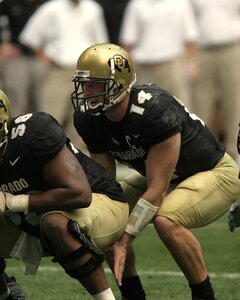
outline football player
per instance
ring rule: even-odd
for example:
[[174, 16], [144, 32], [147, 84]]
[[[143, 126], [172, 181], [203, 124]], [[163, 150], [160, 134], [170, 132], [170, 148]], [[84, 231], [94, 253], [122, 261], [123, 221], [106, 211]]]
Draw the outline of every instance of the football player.
[[[239, 169], [236, 163], [225, 151], [223, 145], [219, 143], [209, 131], [202, 120], [194, 114], [189, 112], [182, 102], [168, 92], [152, 84], [140, 85], [135, 85], [136, 75], [129, 54], [119, 46], [111, 44], [97, 44], [86, 49], [80, 56], [77, 63], [77, 69], [73, 79], [75, 88], [71, 98], [75, 110], [74, 117], [74, 125], [87, 146], [92, 158], [115, 174], [115, 160], [127, 165], [139, 172], [130, 175], [123, 180], [122, 186], [128, 199], [133, 207], [124, 234], [114, 245], [115, 257], [115, 264], [114, 269], [116, 278], [119, 285], [124, 285], [122, 278], [126, 258], [133, 241], [149, 222], [153, 221], [156, 231], [185, 275], [191, 289], [192, 299], [213, 300], [215, 296], [204, 261], [201, 247], [198, 241], [189, 229], [205, 226], [222, 216], [236, 200], [240, 192], [240, 182], [238, 178]], [[130, 263], [128, 259], [126, 266], [128, 271]]]
[[[235, 202], [237, 203], [232, 204], [229, 210], [228, 217], [228, 221], [229, 229], [232, 233], [235, 229], [235, 228], [240, 226], [240, 202]], [[240, 155], [240, 128], [239, 130], [237, 140], [237, 146], [238, 152]], [[240, 200], [240, 196], [239, 194], [239, 199], [237, 200]], [[239, 176], [240, 178], [240, 173]], [[239, 125], [240, 127], [240, 124]]]
[[127, 202], [122, 192], [120, 184], [116, 182], [113, 176], [102, 167], [74, 147], [65, 135], [61, 126], [51, 115], [42, 112], [36, 113], [31, 113], [11, 119], [11, 113], [8, 97], [0, 90], [0, 149], [1, 153], [0, 170], [0, 241], [1, 245], [0, 250], [0, 299], [16, 299], [11, 294], [4, 276], [5, 262], [4, 257], [15, 257], [23, 260], [26, 265], [26, 274], [35, 274], [40, 263], [41, 257], [45, 255], [50, 255], [54, 257], [54, 261], [59, 263], [70, 277], [78, 280], [94, 299], [102, 300], [115, 299], [106, 279], [102, 263], [104, 259], [103, 250], [121, 236], [127, 223], [129, 211]]

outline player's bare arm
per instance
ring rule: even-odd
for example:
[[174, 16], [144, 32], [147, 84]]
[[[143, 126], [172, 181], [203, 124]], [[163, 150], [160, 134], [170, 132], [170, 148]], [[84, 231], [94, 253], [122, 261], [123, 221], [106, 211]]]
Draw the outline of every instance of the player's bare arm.
[[89, 206], [91, 202], [91, 190], [88, 181], [84, 172], [81, 166], [78, 161], [71, 152], [65, 145], [58, 154], [51, 160], [47, 163], [45, 167], [43, 172], [45, 180], [53, 186], [57, 187], [42, 193], [30, 196], [29, 203], [29, 211], [46, 211], [58, 209], [70, 209], [81, 208]]
[[[170, 180], [174, 172], [177, 162], [180, 150], [181, 138], [180, 133], [177, 134], [169, 138], [163, 142], [151, 147], [147, 157], [146, 166], [147, 190], [138, 201], [130, 216], [128, 224], [124, 233], [119, 241], [115, 243], [114, 250], [114, 274], [119, 285], [122, 285], [122, 279], [128, 247], [131, 245], [134, 239], [150, 221], [157, 211], [161, 204], [166, 194]], [[142, 212], [137, 215], [140, 206]]]
[[167, 191], [170, 181], [175, 169], [179, 155], [180, 150], [181, 138], [180, 132], [158, 144], [153, 146], [150, 150], [146, 162], [146, 173], [147, 185], [148, 187], [146, 191], [142, 196], [142, 198], [154, 205], [159, 207], [161, 204]]

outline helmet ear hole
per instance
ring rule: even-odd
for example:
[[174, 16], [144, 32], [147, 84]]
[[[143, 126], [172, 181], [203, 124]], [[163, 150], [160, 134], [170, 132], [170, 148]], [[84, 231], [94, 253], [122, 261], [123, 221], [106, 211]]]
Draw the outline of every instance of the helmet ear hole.
[[118, 88], [120, 92], [123, 88], [123, 85], [121, 83]]
[[113, 88], [113, 92], [116, 93], [118, 93], [122, 91], [123, 89], [123, 85], [122, 84], [118, 84], [117, 86]]

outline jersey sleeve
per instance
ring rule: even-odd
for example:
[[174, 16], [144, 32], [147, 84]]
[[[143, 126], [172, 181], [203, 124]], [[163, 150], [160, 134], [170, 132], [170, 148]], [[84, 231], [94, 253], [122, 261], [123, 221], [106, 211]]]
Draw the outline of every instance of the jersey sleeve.
[[161, 95], [161, 104], [158, 99], [152, 102], [150, 107], [146, 111], [144, 117], [145, 121], [145, 125], [142, 134], [143, 139], [142, 141], [145, 146], [150, 147], [159, 143], [169, 138], [182, 130], [181, 114], [180, 114], [178, 105], [175, 104], [175, 100], [171, 98], [171, 96], [167, 93]]
[[48, 157], [54, 157], [63, 147], [67, 140], [66, 136], [62, 127], [51, 115], [45, 113], [41, 113], [38, 120], [32, 130], [32, 136], [29, 141], [29, 147], [31, 151], [35, 156]]
[[13, 122], [11, 132], [11, 137], [9, 142], [12, 147], [10, 147], [12, 153], [13, 152], [18, 153], [18, 155], [25, 155], [27, 154], [40, 159], [48, 160], [54, 157], [62, 148], [66, 142], [67, 138], [60, 124], [50, 115], [46, 113], [40, 112], [17, 117]]

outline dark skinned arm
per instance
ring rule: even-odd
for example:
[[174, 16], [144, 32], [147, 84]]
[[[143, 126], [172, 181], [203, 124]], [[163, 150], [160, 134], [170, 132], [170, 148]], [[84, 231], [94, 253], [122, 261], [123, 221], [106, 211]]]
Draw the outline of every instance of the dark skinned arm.
[[29, 204], [29, 211], [34, 212], [56, 210], [66, 210], [87, 207], [90, 205], [92, 196], [90, 187], [86, 176], [80, 164], [76, 158], [68, 148], [65, 145], [56, 156], [45, 165], [43, 172], [43, 177], [53, 188], [45, 192], [37, 194], [30, 195]]

